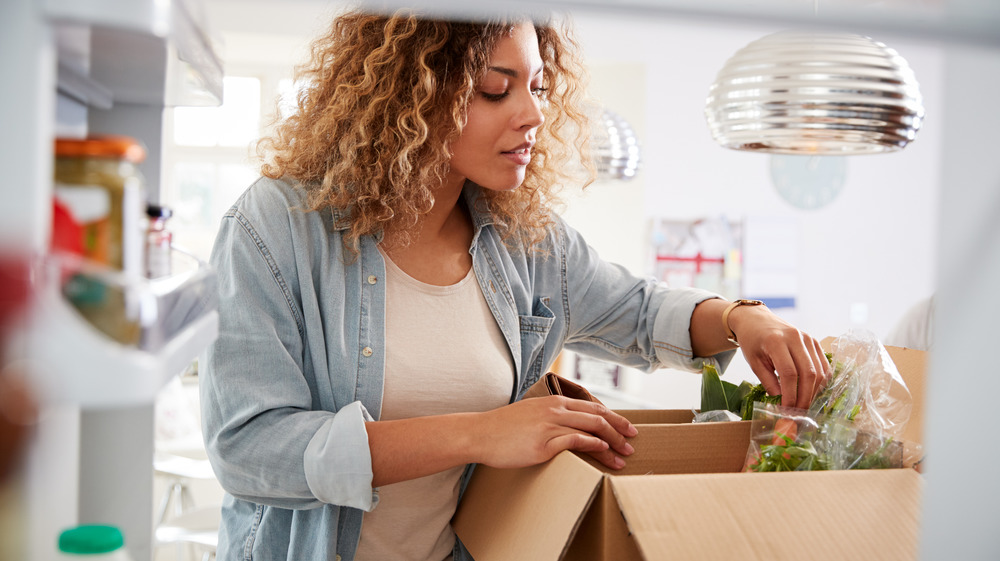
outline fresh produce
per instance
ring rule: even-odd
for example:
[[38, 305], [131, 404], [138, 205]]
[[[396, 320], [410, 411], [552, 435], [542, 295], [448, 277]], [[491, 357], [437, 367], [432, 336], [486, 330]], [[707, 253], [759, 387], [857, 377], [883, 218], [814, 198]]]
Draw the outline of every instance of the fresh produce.
[[901, 467], [902, 445], [887, 434], [867, 432], [860, 429], [855, 421], [871, 404], [868, 380], [856, 363], [835, 361], [831, 353], [826, 354], [833, 367], [832, 377], [808, 410], [780, 407], [781, 396], [769, 396], [760, 384], [754, 385], [744, 381], [738, 385], [722, 380], [716, 367], [710, 364], [703, 367], [701, 412], [723, 410], [731, 411], [741, 419], [755, 421], [746, 469], [757, 472]]
[[828, 417], [817, 420], [807, 416], [801, 416], [758, 409], [758, 419], [765, 428], [757, 433], [751, 444], [747, 465], [749, 471], [762, 472], [808, 470], [868, 469], [901, 467], [902, 453], [901, 443], [888, 436], [882, 437], [860, 431], [844, 420]]
[[738, 385], [722, 380], [717, 368], [712, 364], [704, 364], [702, 371], [701, 412], [710, 411], [727, 410], [737, 415], [743, 420], [751, 420], [753, 416], [753, 403], [758, 402], [780, 404], [781, 395], [774, 396], [768, 395], [761, 384], [754, 385], [744, 380]]
[[748, 466], [751, 471], [761, 472], [778, 471], [818, 470], [828, 469], [822, 464], [822, 458], [810, 441], [798, 443], [791, 437], [775, 431], [777, 442], [761, 446], [760, 454], [756, 461]]

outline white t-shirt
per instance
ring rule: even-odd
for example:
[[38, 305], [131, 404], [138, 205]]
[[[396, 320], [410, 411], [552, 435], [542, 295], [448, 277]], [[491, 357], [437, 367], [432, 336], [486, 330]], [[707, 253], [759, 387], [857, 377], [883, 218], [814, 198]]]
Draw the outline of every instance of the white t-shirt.
[[[407, 275], [386, 257], [386, 360], [381, 420], [494, 409], [509, 403], [514, 383], [514, 365], [509, 349], [471, 270], [465, 278], [452, 286], [436, 286], [423, 283]], [[465, 466], [458, 467], [422, 478], [383, 486], [379, 490], [379, 505], [364, 515], [357, 561], [399, 560], [442, 561], [451, 558], [455, 537], [449, 524], [458, 502], [460, 479]]]

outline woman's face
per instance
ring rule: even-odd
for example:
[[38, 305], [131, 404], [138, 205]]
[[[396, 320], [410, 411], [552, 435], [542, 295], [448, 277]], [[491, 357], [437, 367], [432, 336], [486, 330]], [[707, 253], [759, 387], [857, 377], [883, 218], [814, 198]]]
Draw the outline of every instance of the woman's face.
[[450, 179], [459, 185], [468, 179], [487, 189], [503, 191], [516, 189], [524, 180], [526, 167], [530, 161], [537, 131], [544, 121], [540, 106], [544, 92], [542, 80], [542, 63], [535, 29], [529, 21], [515, 26], [512, 33], [500, 40], [492, 54], [488, 71], [470, 103], [466, 125], [460, 137], [451, 145]]

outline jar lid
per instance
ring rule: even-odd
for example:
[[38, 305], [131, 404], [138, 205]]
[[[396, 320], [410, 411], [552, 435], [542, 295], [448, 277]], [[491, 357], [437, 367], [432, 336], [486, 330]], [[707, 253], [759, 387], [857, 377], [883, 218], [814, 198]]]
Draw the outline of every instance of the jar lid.
[[172, 217], [172, 210], [168, 207], [152, 203], [147, 205], [146, 213], [149, 218], [161, 218], [166, 219]]
[[95, 554], [108, 553], [122, 548], [124, 544], [123, 535], [118, 527], [107, 525], [82, 525], [62, 531], [58, 544], [60, 552], [76, 554]]
[[146, 150], [138, 141], [130, 137], [118, 135], [100, 135], [82, 139], [64, 138], [57, 138], [55, 142], [55, 156], [60, 157], [76, 157], [115, 158], [125, 160], [134, 163], [142, 162], [146, 156]]

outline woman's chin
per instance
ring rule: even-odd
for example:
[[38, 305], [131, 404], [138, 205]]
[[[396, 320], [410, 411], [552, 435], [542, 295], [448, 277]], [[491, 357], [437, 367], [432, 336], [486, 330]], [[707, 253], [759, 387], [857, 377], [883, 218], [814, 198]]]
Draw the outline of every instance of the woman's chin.
[[524, 174], [518, 174], [517, 176], [504, 181], [495, 177], [490, 180], [483, 183], [477, 183], [482, 187], [491, 191], [504, 192], [514, 191], [522, 185], [524, 181]]

